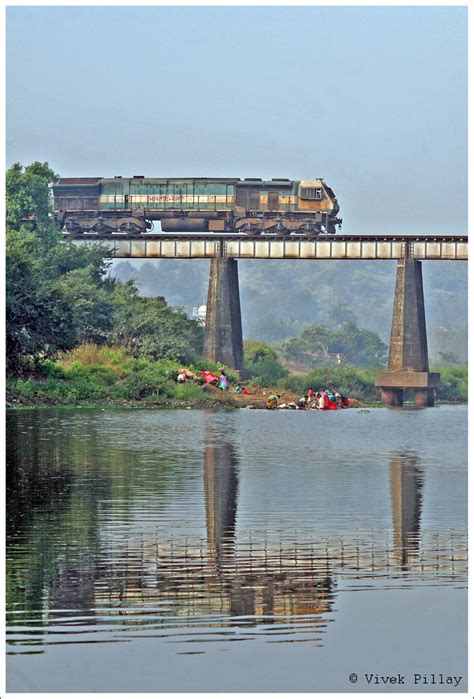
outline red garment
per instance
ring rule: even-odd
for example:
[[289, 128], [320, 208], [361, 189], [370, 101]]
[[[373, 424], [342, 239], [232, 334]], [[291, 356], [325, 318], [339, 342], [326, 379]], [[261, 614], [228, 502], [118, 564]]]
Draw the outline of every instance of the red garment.
[[337, 410], [337, 405], [330, 400], [329, 396], [325, 395], [324, 396], [324, 400], [325, 404], [324, 409], [327, 410]]
[[206, 383], [210, 383], [214, 381], [218, 381], [219, 380], [218, 376], [214, 375], [212, 372], [208, 371], [200, 371], [200, 372], [204, 377]]

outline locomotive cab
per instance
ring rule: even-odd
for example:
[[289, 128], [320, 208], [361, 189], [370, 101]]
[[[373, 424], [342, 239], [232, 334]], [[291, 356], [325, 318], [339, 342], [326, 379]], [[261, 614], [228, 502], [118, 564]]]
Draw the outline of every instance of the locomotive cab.
[[317, 218], [321, 232], [334, 233], [336, 224], [340, 225], [341, 220], [336, 218], [339, 209], [339, 205], [333, 192], [325, 183], [323, 179], [316, 179], [312, 180], [304, 180], [300, 181], [298, 191], [298, 210], [317, 214]]

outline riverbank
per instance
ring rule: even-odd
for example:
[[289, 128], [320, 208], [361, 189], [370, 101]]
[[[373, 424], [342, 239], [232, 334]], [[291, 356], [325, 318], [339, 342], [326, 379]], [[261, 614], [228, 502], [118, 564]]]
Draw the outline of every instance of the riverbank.
[[[87, 398], [81, 399], [70, 397], [69, 399], [53, 397], [45, 395], [26, 397], [10, 389], [7, 393], [6, 407], [20, 409], [36, 407], [76, 407], [91, 408], [95, 407], [124, 408], [200, 409], [209, 408], [232, 410], [241, 408], [258, 409], [266, 409], [268, 396], [275, 392], [271, 389], [258, 387], [249, 387], [248, 394], [225, 392], [212, 385], [205, 385], [198, 387], [199, 396], [196, 392], [196, 386], [191, 384], [178, 386], [180, 397], [174, 397], [134, 400], [105, 398], [93, 400]], [[297, 402], [301, 396], [293, 392], [278, 389], [279, 405], [286, 405]], [[381, 404], [369, 404], [351, 398], [349, 408], [364, 407], [381, 407]]]
[[[163, 397], [136, 399], [121, 399], [105, 398], [93, 400], [87, 398], [79, 399], [73, 397], [67, 398], [60, 398], [44, 395], [26, 397], [10, 389], [7, 393], [7, 408], [21, 408], [51, 406], [95, 407], [100, 406], [114, 407], [183, 409], [190, 408], [222, 408], [231, 409], [244, 408], [261, 409], [266, 408], [266, 399], [273, 391], [256, 387], [249, 389], [250, 394], [238, 394], [230, 392], [225, 392], [212, 385], [206, 385], [198, 387], [192, 384], [179, 386], [179, 397]], [[280, 392], [280, 403], [297, 401], [299, 396], [291, 392]]]
[[[204, 408], [211, 407], [232, 409], [241, 407], [265, 408], [269, 394], [276, 393], [280, 396], [279, 404], [296, 402], [311, 388], [317, 390], [323, 387], [332, 387], [352, 400], [351, 407], [380, 407], [379, 391], [374, 385], [374, 370], [349, 367], [326, 368], [318, 367], [306, 376], [288, 376], [268, 386], [257, 375], [246, 382], [247, 394], [233, 392], [236, 386], [241, 384], [237, 371], [227, 370], [230, 387], [229, 393], [222, 391], [211, 384], [201, 385], [199, 380], [178, 384], [176, 378], [184, 366], [171, 360], [148, 361], [131, 357], [119, 348], [84, 345], [54, 361], [45, 360], [36, 365], [35, 370], [20, 377], [6, 377], [6, 399], [8, 408], [56, 405], [96, 405], [169, 408]], [[467, 367], [452, 367], [441, 370], [441, 385], [436, 401], [467, 402]], [[201, 360], [186, 368], [198, 376], [201, 370], [219, 371], [218, 363]]]

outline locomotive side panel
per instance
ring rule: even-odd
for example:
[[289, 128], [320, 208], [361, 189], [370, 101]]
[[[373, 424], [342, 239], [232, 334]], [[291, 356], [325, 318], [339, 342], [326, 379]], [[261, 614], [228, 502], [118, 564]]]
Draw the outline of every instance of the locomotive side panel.
[[116, 178], [112, 179], [103, 179], [101, 184], [100, 205], [100, 211], [123, 211], [124, 207], [124, 180], [121, 178]]
[[66, 178], [61, 180], [53, 187], [53, 199], [54, 211], [85, 211], [89, 210], [94, 211], [98, 210], [100, 205], [99, 199], [101, 190], [100, 183], [100, 178]]
[[105, 233], [117, 232], [141, 234], [151, 227], [153, 221], [159, 220], [164, 232], [235, 231], [253, 235], [269, 232], [285, 235], [295, 232], [316, 235], [322, 232], [333, 233], [340, 220], [336, 218], [339, 206], [332, 190], [320, 179], [301, 181], [278, 179], [267, 181], [255, 178], [240, 180], [233, 178], [147, 178], [136, 176], [132, 178], [88, 178], [62, 179], [53, 187], [55, 219], [72, 233], [80, 234], [86, 231]]

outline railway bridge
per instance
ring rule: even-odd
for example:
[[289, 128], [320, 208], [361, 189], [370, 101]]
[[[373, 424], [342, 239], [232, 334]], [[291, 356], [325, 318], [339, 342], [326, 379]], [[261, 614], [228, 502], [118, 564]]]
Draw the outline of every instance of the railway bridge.
[[[107, 258], [136, 258], [211, 259], [205, 333], [204, 354], [209, 359], [216, 360], [239, 371], [243, 371], [243, 344], [238, 272], [238, 259], [351, 260], [398, 260], [397, 268], [388, 367], [376, 377], [376, 385], [380, 387], [383, 402], [392, 406], [403, 405], [403, 389], [413, 389], [416, 406], [434, 406], [435, 390], [439, 384], [439, 374], [429, 371], [422, 273], [422, 260], [468, 260], [468, 238], [464, 235], [341, 235], [312, 238], [293, 235], [284, 237], [268, 234], [252, 237], [235, 234], [187, 234], [147, 233], [137, 236], [124, 233], [104, 234], [90, 233], [72, 238], [75, 244], [90, 245], [99, 242], [107, 248]], [[65, 238], [73, 237], [64, 233]]]

